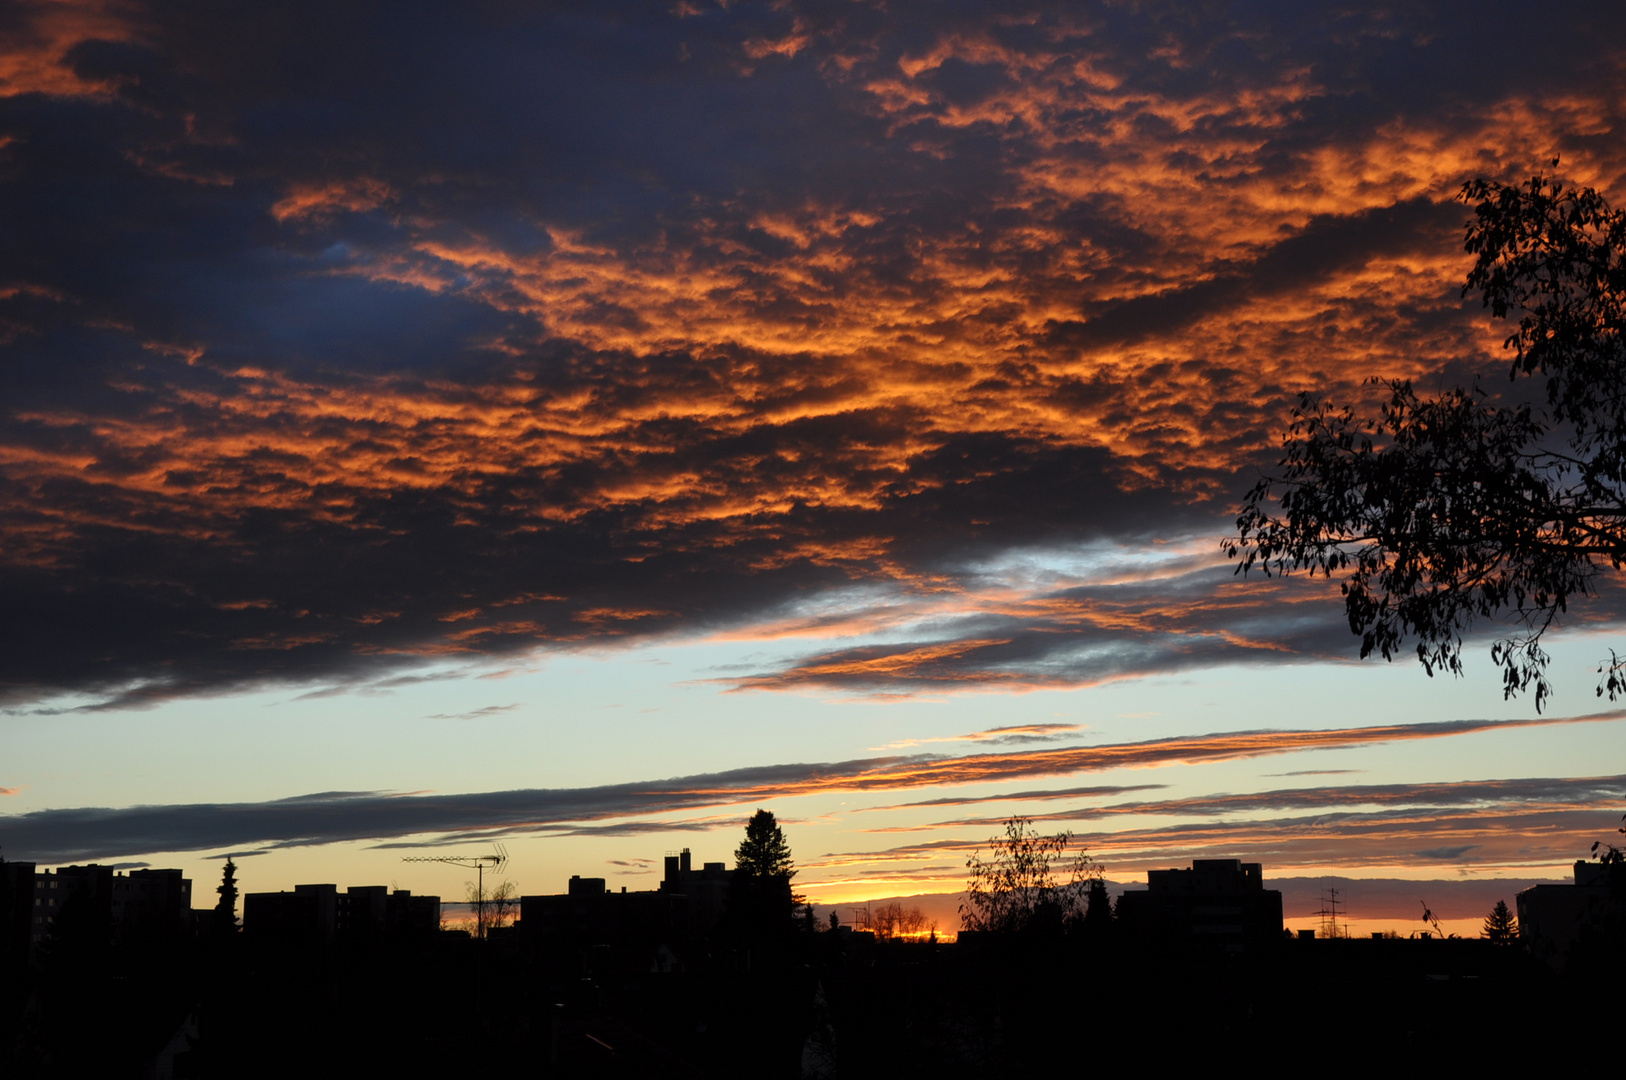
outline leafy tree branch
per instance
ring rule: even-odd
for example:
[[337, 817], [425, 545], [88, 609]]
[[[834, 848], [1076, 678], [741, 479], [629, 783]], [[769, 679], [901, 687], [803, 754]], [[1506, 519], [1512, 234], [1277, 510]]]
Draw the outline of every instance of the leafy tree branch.
[[[1425, 670], [1460, 674], [1463, 634], [1487, 620], [1506, 628], [1491, 648], [1508, 698], [1533, 687], [1538, 711], [1551, 694], [1543, 637], [1576, 598], [1595, 594], [1600, 573], [1626, 566], [1626, 213], [1612, 209], [1599, 193], [1538, 174], [1520, 187], [1475, 180], [1459, 196], [1476, 207], [1464, 244], [1477, 258], [1462, 291], [1477, 292], [1496, 318], [1522, 313], [1517, 328], [1504, 343], [1515, 354], [1509, 377], [1542, 382], [1546, 404], [1496, 400], [1477, 384], [1423, 398], [1407, 380], [1387, 380], [1388, 400], [1372, 417], [1305, 393], [1293, 409], [1277, 470], [1250, 489], [1233, 535], [1221, 544], [1241, 574], [1306, 572], [1339, 579], [1350, 628], [1361, 640], [1361, 654], [1393, 658], [1410, 639]], [[1597, 692], [1614, 699], [1626, 692], [1626, 661], [1612, 651]]]

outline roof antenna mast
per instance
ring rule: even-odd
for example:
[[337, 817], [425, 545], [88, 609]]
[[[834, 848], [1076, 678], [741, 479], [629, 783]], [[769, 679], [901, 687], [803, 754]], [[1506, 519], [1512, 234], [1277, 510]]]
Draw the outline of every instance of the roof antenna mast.
[[406, 857], [401, 861], [447, 864], [477, 871], [477, 882], [475, 899], [476, 915], [476, 939], [484, 941], [485, 936], [485, 925], [483, 916], [486, 894], [483, 885], [483, 873], [488, 867], [495, 874], [503, 868], [509, 860], [505, 846], [498, 843], [494, 845], [494, 853], [480, 856], [430, 856]]

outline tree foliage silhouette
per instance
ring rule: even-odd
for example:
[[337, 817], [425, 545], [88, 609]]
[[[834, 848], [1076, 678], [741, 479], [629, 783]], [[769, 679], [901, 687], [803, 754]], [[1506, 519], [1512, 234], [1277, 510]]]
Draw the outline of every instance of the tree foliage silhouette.
[[[1294, 409], [1277, 475], [1266, 476], [1249, 492], [1234, 535], [1221, 544], [1240, 572], [1340, 576], [1348, 621], [1365, 657], [1375, 652], [1390, 660], [1410, 637], [1425, 671], [1460, 674], [1463, 636], [1478, 621], [1493, 620], [1504, 628], [1491, 647], [1509, 698], [1533, 686], [1538, 711], [1551, 693], [1541, 637], [1574, 598], [1594, 593], [1601, 570], [1626, 566], [1626, 216], [1592, 189], [1571, 187], [1539, 173], [1519, 187], [1475, 179], [1458, 196], [1475, 207], [1464, 246], [1477, 257], [1461, 291], [1478, 293], [1495, 318], [1520, 317], [1504, 344], [1514, 355], [1510, 379], [1531, 378], [1545, 386], [1545, 404], [1494, 399], [1476, 385], [1421, 397], [1407, 380], [1388, 380], [1388, 401], [1373, 418], [1304, 394]], [[1597, 690], [1613, 699], [1626, 692], [1626, 659], [1611, 650]]]
[[517, 886], [513, 882], [506, 880], [483, 888], [479, 882], [465, 882], [466, 903], [476, 911], [474, 937], [483, 938], [490, 929], [511, 926], [516, 917], [520, 899]]
[[796, 873], [789, 845], [772, 812], [759, 808], [746, 825], [745, 836], [737, 848], [729, 898], [730, 918], [736, 932], [753, 939], [771, 938], [792, 927], [795, 908], [803, 899], [792, 892], [791, 882]]
[[[1427, 904], [1425, 899], [1420, 902], [1422, 909], [1422, 921], [1431, 927], [1436, 938], [1443, 940], [1448, 936], [1441, 926], [1437, 915]], [[1423, 936], [1427, 936], [1426, 931]]]
[[1482, 933], [1484, 937], [1497, 944], [1510, 944], [1517, 938], [1517, 920], [1504, 900], [1499, 899], [1483, 922]]
[[789, 846], [774, 816], [770, 811], [758, 809], [746, 826], [746, 835], [735, 851], [736, 873], [761, 881], [782, 880], [787, 886], [796, 873]]
[[1086, 894], [1086, 908], [1082, 924], [1084, 930], [1097, 935], [1108, 932], [1112, 925], [1111, 900], [1101, 875], [1097, 873], [1092, 875]]
[[871, 931], [879, 939], [904, 938], [923, 938], [937, 930], [936, 923], [918, 906], [904, 907], [901, 903], [894, 902], [871, 909], [866, 908], [858, 928]]
[[[1609, 843], [1599, 841], [1593, 843], [1591, 847], [1592, 854], [1598, 858], [1601, 863], [1612, 868], [1611, 873], [1619, 873], [1626, 872], [1626, 850]], [[1626, 835], [1626, 825], [1616, 831]], [[1626, 821], [1626, 814], [1621, 820]]]
[[215, 924], [220, 931], [229, 933], [237, 929], [236, 909], [239, 892], [236, 882], [236, 869], [234, 861], [228, 856], [223, 868], [222, 881], [216, 890], [219, 897], [214, 912]]
[[[960, 909], [962, 925], [965, 930], [1010, 932], [1075, 925], [1085, 917], [1090, 889], [1101, 877], [1101, 867], [1081, 850], [1068, 862], [1067, 855], [1072, 838], [1070, 831], [1048, 836], [1037, 834], [1028, 818], [1016, 816], [1006, 822], [1005, 836], [990, 838], [990, 855], [985, 859], [979, 850], [967, 859], [968, 879]], [[1066, 866], [1066, 880], [1058, 883], [1053, 866]]]

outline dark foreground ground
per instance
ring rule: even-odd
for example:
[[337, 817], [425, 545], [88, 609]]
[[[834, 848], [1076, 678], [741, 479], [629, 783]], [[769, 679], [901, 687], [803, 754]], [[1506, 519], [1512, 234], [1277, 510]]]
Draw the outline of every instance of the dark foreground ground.
[[516, 933], [481, 943], [454, 935], [318, 947], [242, 939], [59, 950], [5, 981], [2, 1076], [15, 1078], [427, 1076], [580, 1077], [1015, 1077], [1065, 1075], [1094, 1069], [1189, 1067], [1344, 1074], [1375, 1067], [1405, 1074], [1456, 1075], [1467, 1069], [1556, 1071], [1579, 1061], [1618, 1061], [1623, 1008], [1619, 963], [1609, 955], [1582, 955], [1565, 974], [1548, 971], [1518, 948], [1458, 940], [1280, 941], [1244, 955], [1165, 947], [1100, 935], [996, 939], [956, 944], [876, 942], [864, 936], [820, 932], [757, 949], [716, 950], [683, 972], [653, 973], [640, 961], [600, 949], [539, 951]]

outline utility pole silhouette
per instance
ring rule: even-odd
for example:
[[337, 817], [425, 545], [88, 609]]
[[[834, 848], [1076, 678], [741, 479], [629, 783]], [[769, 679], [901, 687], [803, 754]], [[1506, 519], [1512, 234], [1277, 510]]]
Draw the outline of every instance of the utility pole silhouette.
[[476, 1022], [481, 1023], [483, 1016], [483, 971], [485, 932], [483, 913], [485, 899], [483, 876], [485, 869], [490, 868], [495, 874], [505, 866], [509, 858], [504, 845], [494, 844], [495, 853], [481, 856], [439, 856], [405, 857], [404, 862], [439, 863], [477, 870], [477, 878], [475, 904], [476, 908], [476, 1007], [475, 1014]]
[[1337, 888], [1329, 888], [1321, 894], [1321, 906], [1317, 913], [1321, 920], [1321, 932], [1324, 937], [1335, 938], [1339, 937], [1338, 922], [1338, 909], [1340, 905]]

